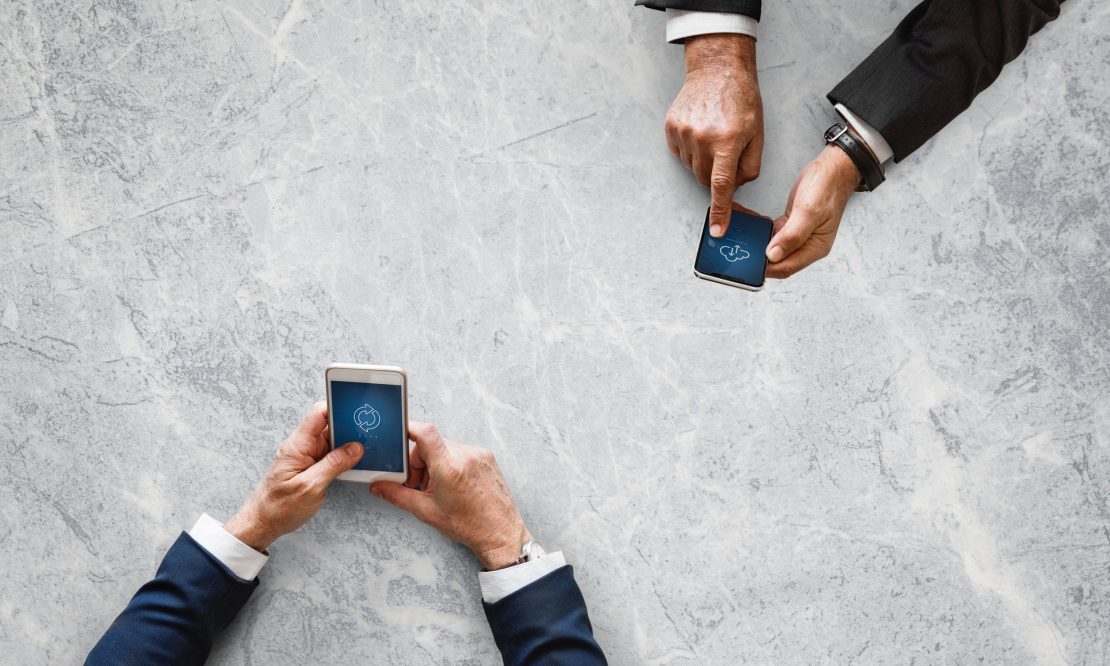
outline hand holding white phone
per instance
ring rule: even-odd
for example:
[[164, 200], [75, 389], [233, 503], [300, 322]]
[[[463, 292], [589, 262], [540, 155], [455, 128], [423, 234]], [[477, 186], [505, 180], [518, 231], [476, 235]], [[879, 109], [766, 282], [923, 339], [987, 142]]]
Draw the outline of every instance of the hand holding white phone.
[[375, 481], [392, 481], [403, 484], [407, 479], [409, 467], [407, 424], [407, 376], [400, 367], [333, 363], [327, 367], [326, 372], [329, 434], [332, 448], [351, 442], [359, 442], [364, 448], [363, 458], [352, 469], [339, 476], [340, 480], [368, 483]]

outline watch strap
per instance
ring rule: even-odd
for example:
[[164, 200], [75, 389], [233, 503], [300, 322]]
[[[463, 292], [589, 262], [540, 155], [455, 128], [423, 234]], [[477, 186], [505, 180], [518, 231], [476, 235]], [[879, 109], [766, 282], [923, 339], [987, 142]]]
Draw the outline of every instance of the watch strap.
[[825, 143], [836, 145], [846, 153], [861, 173], [861, 181], [856, 191], [872, 191], [880, 185], [886, 179], [881, 164], [862, 140], [851, 128], [839, 123], [835, 123], [825, 133]]

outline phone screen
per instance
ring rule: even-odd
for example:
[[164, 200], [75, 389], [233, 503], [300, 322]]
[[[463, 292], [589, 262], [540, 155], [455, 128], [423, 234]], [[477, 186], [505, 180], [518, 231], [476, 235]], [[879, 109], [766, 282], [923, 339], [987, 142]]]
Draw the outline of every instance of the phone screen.
[[375, 471], [400, 472], [404, 470], [405, 437], [406, 433], [403, 421], [402, 399], [402, 386], [341, 381], [331, 381], [331, 420], [334, 428], [333, 441], [337, 447], [352, 441], [359, 441], [364, 447], [364, 455], [353, 469]]
[[766, 261], [766, 250], [771, 237], [773, 222], [768, 219], [733, 209], [728, 230], [722, 238], [713, 238], [709, 233], [709, 215], [707, 211], [694, 269], [704, 275], [754, 288], [762, 287], [765, 279]]

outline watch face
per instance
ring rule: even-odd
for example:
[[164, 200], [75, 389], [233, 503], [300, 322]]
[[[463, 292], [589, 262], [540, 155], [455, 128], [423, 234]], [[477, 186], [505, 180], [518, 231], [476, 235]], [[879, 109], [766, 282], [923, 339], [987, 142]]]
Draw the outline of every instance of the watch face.
[[529, 562], [540, 558], [546, 555], [546, 552], [540, 544], [534, 540], [532, 540], [524, 544], [521, 556], [517, 563]]

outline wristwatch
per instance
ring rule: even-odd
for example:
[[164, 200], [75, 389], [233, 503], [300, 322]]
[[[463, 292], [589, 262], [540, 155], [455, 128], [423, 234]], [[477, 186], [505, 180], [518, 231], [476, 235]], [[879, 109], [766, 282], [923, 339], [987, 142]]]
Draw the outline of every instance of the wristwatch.
[[528, 541], [523, 545], [520, 557], [509, 566], [514, 566], [538, 559], [547, 554], [542, 546], [533, 539]]
[[825, 132], [824, 137], [826, 144], [834, 144], [843, 150], [857, 167], [861, 175], [861, 182], [855, 191], [872, 191], [886, 179], [881, 164], [871, 151], [858, 135], [848, 127], [840, 123], [835, 123]]

